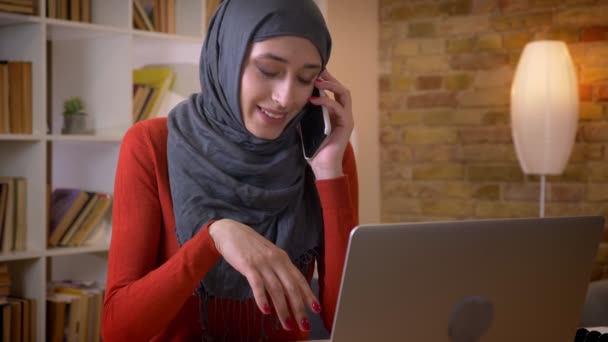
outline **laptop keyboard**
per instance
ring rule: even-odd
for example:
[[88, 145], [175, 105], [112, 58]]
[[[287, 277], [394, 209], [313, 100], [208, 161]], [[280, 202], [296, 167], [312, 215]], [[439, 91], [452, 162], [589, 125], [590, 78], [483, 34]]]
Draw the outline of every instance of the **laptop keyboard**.
[[608, 333], [601, 334], [599, 331], [591, 330], [591, 331], [584, 328], [579, 328], [576, 333], [574, 342], [608, 342]]

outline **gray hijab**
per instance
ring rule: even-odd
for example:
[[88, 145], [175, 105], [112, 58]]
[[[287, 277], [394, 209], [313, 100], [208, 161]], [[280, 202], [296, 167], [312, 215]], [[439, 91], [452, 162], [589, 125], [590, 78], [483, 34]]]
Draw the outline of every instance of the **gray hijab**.
[[[180, 246], [192, 238], [208, 221], [229, 218], [250, 226], [260, 234], [286, 251], [294, 263], [304, 272], [320, 251], [323, 234], [322, 214], [312, 172], [303, 158], [297, 134], [297, 124], [306, 111], [306, 107], [287, 126], [277, 139], [271, 140], [256, 138], [244, 127], [240, 106], [240, 85], [242, 66], [251, 43], [279, 36], [296, 36], [306, 38], [318, 49], [324, 68], [329, 58], [331, 47], [331, 39], [322, 15], [312, 0], [224, 0], [212, 18], [200, 58], [200, 71], [201, 92], [191, 96], [172, 110], [168, 119], [169, 132], [167, 150], [169, 175], [178, 242]], [[246, 279], [221, 259], [201, 282], [197, 292], [201, 298], [202, 315], [206, 316], [205, 302], [209, 298], [244, 300], [253, 297]], [[202, 317], [204, 326], [207, 317]]]

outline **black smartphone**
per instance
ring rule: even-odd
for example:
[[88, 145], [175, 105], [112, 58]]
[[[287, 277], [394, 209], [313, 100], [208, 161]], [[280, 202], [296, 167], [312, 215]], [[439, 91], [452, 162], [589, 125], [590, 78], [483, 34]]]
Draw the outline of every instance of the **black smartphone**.
[[[328, 112], [325, 107], [316, 105], [309, 102], [307, 111], [300, 122], [300, 135], [304, 157], [307, 160], [312, 160], [326, 141], [331, 132], [331, 124]], [[311, 96], [326, 96], [324, 92], [315, 87]]]

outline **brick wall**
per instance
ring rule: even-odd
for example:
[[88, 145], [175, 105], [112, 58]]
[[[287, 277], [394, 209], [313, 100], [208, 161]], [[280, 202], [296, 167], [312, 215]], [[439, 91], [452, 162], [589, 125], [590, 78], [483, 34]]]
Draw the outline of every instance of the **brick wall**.
[[[380, 77], [382, 218], [383, 222], [539, 216], [539, 177], [523, 175], [517, 160], [512, 141], [510, 123], [510, 87], [518, 59], [527, 41], [543, 39], [558, 39], [567, 42], [579, 75], [581, 107], [576, 145], [563, 175], [548, 177], [546, 211], [547, 216], [594, 214], [608, 216], [608, 0], [380, 0]], [[608, 277], [608, 248], [605, 244], [598, 255], [601, 260], [595, 270], [594, 277]]]

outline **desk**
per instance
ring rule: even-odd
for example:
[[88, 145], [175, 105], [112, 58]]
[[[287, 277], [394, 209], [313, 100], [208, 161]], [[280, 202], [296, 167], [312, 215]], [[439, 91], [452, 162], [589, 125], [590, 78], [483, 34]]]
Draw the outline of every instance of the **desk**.
[[[595, 330], [603, 334], [608, 334], [608, 326], [606, 327], [587, 327], [585, 328], [591, 331]], [[327, 339], [325, 340], [312, 340], [308, 342], [331, 342], [331, 340]]]

